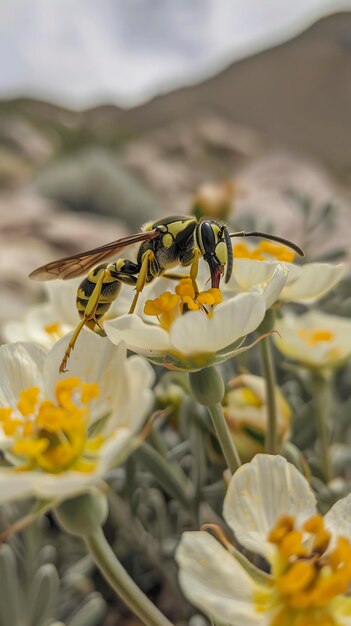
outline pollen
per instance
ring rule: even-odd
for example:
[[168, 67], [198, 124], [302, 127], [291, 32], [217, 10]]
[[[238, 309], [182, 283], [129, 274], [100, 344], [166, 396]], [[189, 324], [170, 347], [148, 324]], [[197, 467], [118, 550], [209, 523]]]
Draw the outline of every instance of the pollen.
[[213, 310], [207, 311], [206, 306], [212, 308], [223, 301], [222, 292], [217, 288], [213, 288], [196, 294], [194, 288], [192, 280], [189, 278], [180, 279], [175, 289], [175, 293], [165, 292], [153, 300], [146, 301], [144, 308], [144, 314], [151, 316], [156, 316], [158, 319], [162, 328], [169, 330], [174, 321], [181, 315], [189, 312], [204, 309], [209, 316]]
[[96, 453], [106, 439], [100, 435], [89, 438], [89, 403], [99, 396], [99, 386], [95, 383], [84, 383], [77, 377], [70, 377], [59, 381], [56, 385], [55, 394], [55, 400], [44, 399], [39, 389], [35, 387], [24, 390], [20, 393], [16, 408], [4, 407], [0, 408], [0, 423], [4, 434], [12, 439], [11, 453], [19, 458], [18, 469], [35, 469], [53, 473], [59, 473], [68, 469], [74, 469], [78, 471], [92, 471], [95, 466]]

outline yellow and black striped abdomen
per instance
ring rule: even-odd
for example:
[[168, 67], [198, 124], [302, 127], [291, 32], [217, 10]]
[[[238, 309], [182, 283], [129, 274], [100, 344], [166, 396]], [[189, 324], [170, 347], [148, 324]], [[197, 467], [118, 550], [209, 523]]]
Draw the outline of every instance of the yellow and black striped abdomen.
[[95, 318], [99, 319], [104, 316], [117, 296], [121, 288], [121, 282], [110, 274], [110, 272], [106, 272], [107, 264], [102, 264], [90, 271], [87, 277], [81, 282], [77, 291], [77, 295], [76, 304], [78, 312], [81, 318], [83, 318], [87, 304], [93, 292], [102, 271], [107, 273], [103, 281], [98, 303], [95, 314]]

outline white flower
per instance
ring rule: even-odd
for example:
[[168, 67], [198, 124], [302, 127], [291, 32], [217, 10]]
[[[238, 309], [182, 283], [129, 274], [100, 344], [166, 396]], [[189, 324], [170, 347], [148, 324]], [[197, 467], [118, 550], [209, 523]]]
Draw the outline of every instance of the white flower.
[[316, 311], [311, 311], [299, 316], [288, 314], [281, 319], [276, 321], [275, 327], [279, 334], [274, 339], [277, 347], [284, 355], [308, 367], [315, 368], [331, 368], [339, 366], [351, 356], [351, 321], [345, 318], [326, 314]]
[[150, 388], [154, 377], [151, 366], [143, 358], [136, 356], [127, 359], [124, 343], [115, 348], [109, 341], [83, 329], [77, 343], [77, 348], [71, 360], [69, 374], [61, 376], [57, 372], [67, 344], [67, 336], [60, 340], [47, 355], [44, 349], [32, 343], [8, 344], [0, 347], [0, 448], [8, 465], [0, 467], [0, 503], [31, 496], [43, 499], [63, 499], [85, 491], [111, 468], [123, 462], [127, 456], [141, 441], [140, 432], [152, 406], [153, 394]]
[[[47, 301], [29, 308], [22, 320], [7, 321], [2, 325], [1, 334], [6, 342], [33, 341], [48, 349], [52, 347], [59, 339], [76, 327], [80, 320], [76, 305], [77, 290], [83, 279], [79, 278], [66, 281], [52, 281], [44, 284], [47, 296]], [[128, 311], [132, 299], [130, 287], [123, 285], [118, 297], [109, 310], [108, 316], [114, 317]]]
[[261, 573], [218, 532], [224, 545], [204, 531], [183, 533], [176, 555], [180, 570], [180, 583], [184, 593], [193, 604], [202, 610], [216, 623], [234, 626], [351, 626], [351, 598], [347, 595], [351, 584], [351, 495], [334, 505], [324, 518], [317, 514], [315, 498], [306, 480], [295, 467], [279, 456], [257, 455], [252, 462], [242, 466], [232, 477], [224, 502], [224, 517], [239, 543], [248, 550], [266, 558], [270, 567], [269, 574]]
[[169, 290], [173, 283], [161, 278], [147, 291], [147, 296], [142, 293], [136, 314], [120, 316], [118, 319], [106, 321], [104, 327], [108, 337], [114, 344], [124, 340], [128, 348], [147, 357], [154, 362], [173, 369], [198, 370], [206, 366], [225, 361], [244, 349], [240, 347], [247, 335], [256, 329], [264, 318], [265, 312], [277, 298], [286, 281], [287, 273], [283, 266], [278, 265], [268, 281], [256, 286], [250, 292], [233, 295], [228, 293], [224, 302], [219, 289], [211, 289], [204, 291], [195, 296], [190, 279], [181, 280], [174, 293]]
[[[263, 453], [266, 433], [267, 419], [266, 386], [264, 378], [248, 374], [242, 374], [231, 381], [230, 387], [223, 400], [223, 411], [239, 455], [242, 461], [249, 461], [258, 451]], [[275, 391], [277, 410], [277, 435], [278, 443], [281, 447], [289, 434], [291, 415], [291, 410], [280, 389], [276, 386]]]
[[234, 246], [234, 259], [232, 279], [229, 284], [229, 288], [238, 285], [242, 290], [247, 291], [255, 285], [265, 280], [278, 264], [283, 263], [290, 274], [278, 299], [283, 302], [290, 302], [311, 303], [321, 298], [339, 282], [344, 274], [345, 268], [344, 264], [314, 263], [308, 263], [301, 265], [293, 263], [294, 253], [283, 246], [267, 241], [262, 241], [252, 250], [242, 242]]

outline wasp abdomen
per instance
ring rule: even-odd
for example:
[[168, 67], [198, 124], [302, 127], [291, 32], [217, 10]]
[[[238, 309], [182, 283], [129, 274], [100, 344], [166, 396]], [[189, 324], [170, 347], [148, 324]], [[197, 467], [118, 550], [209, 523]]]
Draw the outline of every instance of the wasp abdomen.
[[96, 320], [104, 316], [117, 296], [121, 288], [121, 282], [114, 277], [110, 275], [110, 271], [106, 273], [107, 264], [103, 264], [90, 271], [87, 277], [81, 282], [77, 291], [76, 305], [80, 317], [83, 318], [85, 313], [86, 307], [93, 292], [97, 282], [101, 275], [101, 272], [106, 272], [98, 299], [98, 303], [96, 307], [94, 316]]

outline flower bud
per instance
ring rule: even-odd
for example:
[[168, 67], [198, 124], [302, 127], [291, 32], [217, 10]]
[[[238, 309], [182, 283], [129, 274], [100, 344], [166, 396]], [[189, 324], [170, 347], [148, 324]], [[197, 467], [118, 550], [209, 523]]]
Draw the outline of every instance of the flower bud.
[[[237, 377], [232, 383], [235, 387], [226, 393], [223, 402], [223, 411], [235, 445], [243, 462], [249, 462], [255, 454], [264, 452], [267, 422], [267, 411], [265, 381], [260, 377], [246, 374]], [[288, 436], [291, 418], [291, 410], [280, 390], [276, 386], [277, 422], [277, 433], [278, 449], [280, 450]]]
[[108, 504], [106, 496], [99, 491], [94, 490], [67, 500], [60, 504], [55, 511], [56, 517], [59, 523], [65, 531], [71, 534], [79, 536], [90, 535], [103, 525], [107, 519], [108, 511]]
[[198, 220], [204, 217], [222, 220], [226, 220], [228, 216], [232, 211], [234, 196], [241, 194], [238, 191], [237, 185], [231, 181], [225, 181], [217, 184], [211, 183], [206, 183], [199, 188], [194, 197], [192, 203], [191, 211]]
[[223, 399], [225, 390], [224, 383], [221, 376], [218, 372], [215, 367], [208, 367], [196, 372], [189, 373], [189, 381], [192, 393], [200, 405], [211, 406], [220, 403]]

